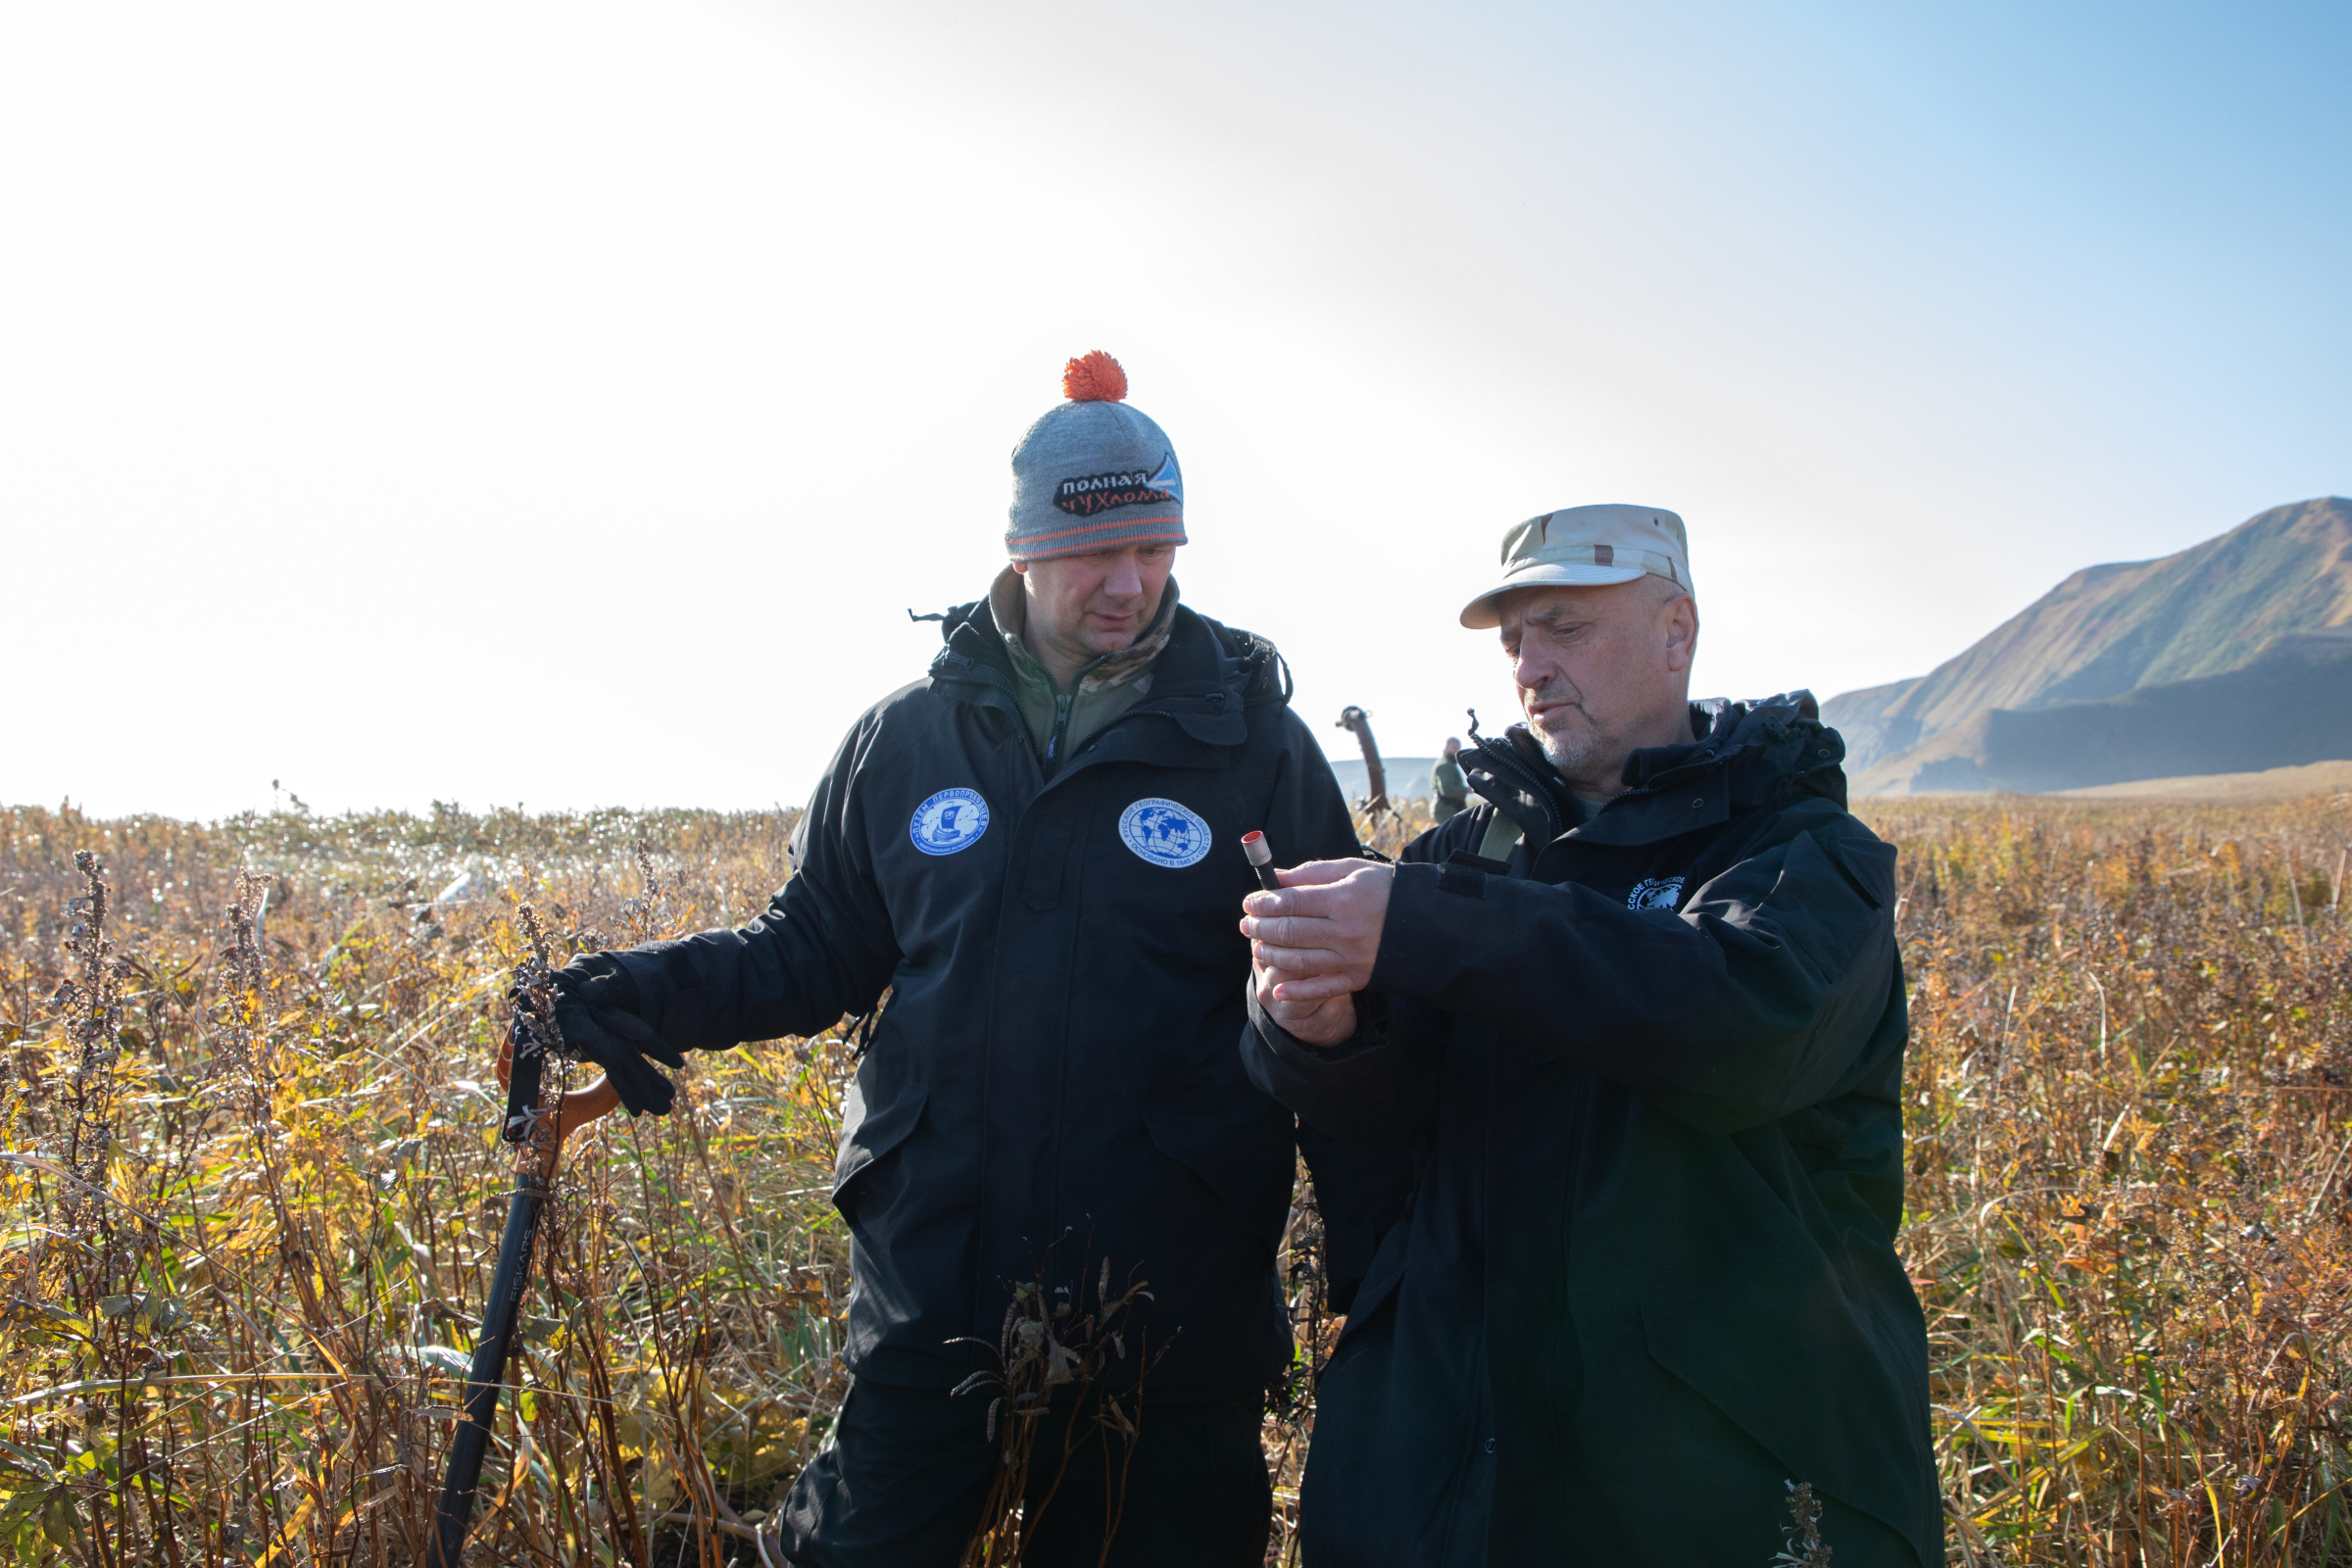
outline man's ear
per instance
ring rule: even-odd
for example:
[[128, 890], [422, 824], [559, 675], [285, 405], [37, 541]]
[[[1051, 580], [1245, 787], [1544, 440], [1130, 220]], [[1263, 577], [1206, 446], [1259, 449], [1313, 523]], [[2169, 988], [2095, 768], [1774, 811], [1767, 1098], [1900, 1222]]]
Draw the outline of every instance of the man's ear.
[[1688, 593], [1673, 595], [1661, 609], [1664, 625], [1668, 669], [1677, 673], [1687, 672], [1693, 662], [1699, 626], [1694, 600]]
[[1030, 564], [1025, 560], [1013, 560], [1010, 564], [1013, 570], [1025, 576], [1028, 571]]

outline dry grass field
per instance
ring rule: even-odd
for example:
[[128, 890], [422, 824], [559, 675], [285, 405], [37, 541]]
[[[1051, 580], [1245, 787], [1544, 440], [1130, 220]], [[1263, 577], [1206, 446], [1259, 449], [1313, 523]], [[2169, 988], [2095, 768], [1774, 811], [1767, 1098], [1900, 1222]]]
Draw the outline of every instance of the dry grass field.
[[[504, 1207], [493, 1059], [525, 900], [565, 946], [614, 945], [741, 918], [782, 878], [789, 814], [473, 815], [443, 808], [426, 817], [282, 812], [208, 825], [0, 809], [0, 1547], [25, 1563], [370, 1565], [418, 1563]], [[1910, 1210], [1905, 1243], [1934, 1335], [1936, 1422], [1957, 1563], [2077, 1565], [2352, 1563], [2352, 1395], [2345, 1386], [2352, 1280], [2352, 921], [2343, 895], [2352, 805], [2344, 796], [2231, 808], [2158, 803], [1920, 800], [1866, 809], [1903, 852], [1900, 922], [1913, 995]], [[834, 1356], [846, 1281], [844, 1238], [826, 1197], [849, 1044], [841, 1032], [699, 1058], [670, 1119], [600, 1122], [568, 1145], [476, 1530], [476, 1561], [540, 1565], [759, 1563], [758, 1526], [823, 1433], [843, 1381]], [[1268, 1421], [1286, 1529], [1310, 1405]], [[1303, 1205], [1289, 1264], [1307, 1341], [1323, 1340]]]

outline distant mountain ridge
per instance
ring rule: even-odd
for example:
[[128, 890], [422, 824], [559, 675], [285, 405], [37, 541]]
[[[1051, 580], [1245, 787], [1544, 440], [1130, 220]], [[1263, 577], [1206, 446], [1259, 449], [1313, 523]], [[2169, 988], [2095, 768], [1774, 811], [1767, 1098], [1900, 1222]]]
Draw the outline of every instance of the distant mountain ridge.
[[1924, 676], [1841, 695], [1825, 704], [1824, 715], [1847, 740], [1849, 772], [1858, 793], [1997, 788], [2035, 790], [2083, 787], [2171, 774], [2233, 772], [2352, 757], [2352, 501], [2328, 497], [2273, 509], [2214, 539], [2159, 560], [2083, 568], [1956, 658]]

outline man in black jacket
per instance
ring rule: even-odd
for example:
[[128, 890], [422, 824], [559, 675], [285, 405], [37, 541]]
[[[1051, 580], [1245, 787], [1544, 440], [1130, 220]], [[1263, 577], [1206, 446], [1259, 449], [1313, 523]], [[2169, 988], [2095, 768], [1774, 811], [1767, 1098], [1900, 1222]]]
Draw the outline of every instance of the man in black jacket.
[[1893, 935], [1894, 853], [1845, 811], [1840, 743], [1803, 692], [1749, 706], [1686, 701], [1697, 626], [1681, 519], [1655, 508], [1585, 507], [1533, 519], [1505, 537], [1503, 581], [1463, 612], [1465, 626], [1499, 627], [1528, 720], [1462, 759], [1478, 804], [1418, 841], [1396, 867], [1355, 860], [1298, 867], [1244, 904], [1258, 969], [1243, 1053], [1256, 1081], [1329, 1133], [1423, 1140], [1425, 1166], [1408, 1217], [1386, 1233], [1321, 1385], [1301, 1515], [1309, 1568], [1487, 1564], [1764, 1565], [1783, 1544], [1793, 1483], [1811, 1487], [1838, 1568], [1941, 1564], [1941, 1523], [1929, 1430], [1925, 1323], [1892, 1241], [1901, 1211], [1904, 989]]
[[[564, 1037], [593, 1051], [632, 1110], [666, 1108], [670, 1087], [636, 1052], [682, 1066], [678, 1052], [820, 1031], [889, 996], [844, 1106], [834, 1198], [853, 1234], [845, 1361], [855, 1377], [831, 1443], [807, 1468], [785, 1507], [789, 1558], [805, 1568], [918, 1568], [955, 1563], [1000, 1463], [989, 1396], [949, 1393], [993, 1360], [1014, 1286], [1042, 1278], [1050, 1301], [1093, 1311], [1106, 1259], [1114, 1298], [1131, 1278], [1149, 1281], [1112, 1377], [1131, 1386], [1147, 1362], [1141, 1440], [1086, 1437], [1031, 1537], [1030, 1564], [1096, 1564], [1115, 1515], [1112, 1564], [1256, 1565], [1268, 1536], [1269, 1486], [1258, 1439], [1264, 1393], [1292, 1352], [1276, 1261], [1301, 1145], [1324, 1187], [1337, 1154], [1248, 1080], [1231, 1045], [1245, 1018], [1249, 954], [1231, 912], [1251, 875], [1237, 841], [1256, 827], [1300, 858], [1355, 853], [1350, 816], [1318, 746], [1287, 706], [1288, 680], [1272, 646], [1182, 608], [1169, 570], [1184, 534], [1181, 474], [1160, 428], [1128, 406], [1116, 362], [1092, 354], [1065, 371], [1066, 401], [1039, 420], [1015, 451], [1010, 565], [987, 599], [952, 610], [928, 676], [887, 697], [858, 720], [816, 789], [792, 843], [795, 876], [749, 925], [576, 961], [561, 977]], [[1330, 1266], [1345, 1284], [1368, 1262], [1373, 1229], [1328, 1189]], [[1041, 1429], [1028, 1504], [1034, 1517], [1061, 1464], [1059, 1418]]]

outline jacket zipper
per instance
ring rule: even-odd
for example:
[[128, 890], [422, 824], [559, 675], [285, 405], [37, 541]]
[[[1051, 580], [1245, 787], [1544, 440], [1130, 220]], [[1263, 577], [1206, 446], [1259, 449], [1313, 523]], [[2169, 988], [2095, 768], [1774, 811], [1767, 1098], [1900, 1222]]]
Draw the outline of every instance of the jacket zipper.
[[1049, 764], [1058, 763], [1070, 717], [1074, 693], [1057, 692], [1054, 699], [1055, 707], [1054, 724], [1046, 749], [1046, 760]]

